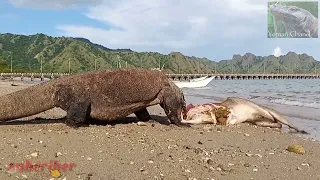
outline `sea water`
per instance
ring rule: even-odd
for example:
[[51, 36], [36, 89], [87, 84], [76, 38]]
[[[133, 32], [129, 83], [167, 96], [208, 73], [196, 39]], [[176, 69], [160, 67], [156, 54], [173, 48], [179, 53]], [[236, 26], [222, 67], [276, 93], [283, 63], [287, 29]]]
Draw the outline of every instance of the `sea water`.
[[[183, 88], [183, 89], [187, 103], [198, 104], [209, 102], [217, 102], [225, 100], [228, 97], [239, 97], [246, 98], [254, 102], [274, 109], [283, 114], [288, 120], [290, 122], [299, 128], [305, 130], [311, 134], [307, 135], [303, 135], [303, 136], [318, 140], [320, 140], [320, 79], [270, 79], [260, 80], [212, 80], [206, 87], [200, 88]], [[287, 125], [283, 125], [284, 130], [288, 131]]]

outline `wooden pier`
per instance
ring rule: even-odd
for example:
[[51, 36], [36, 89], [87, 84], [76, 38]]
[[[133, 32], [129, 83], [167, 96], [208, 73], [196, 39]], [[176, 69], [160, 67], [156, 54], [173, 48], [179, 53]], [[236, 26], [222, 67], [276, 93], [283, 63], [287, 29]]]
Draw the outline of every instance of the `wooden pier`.
[[[197, 78], [206, 76], [211, 77], [216, 77], [213, 79], [224, 80], [228, 80], [235, 79], [233, 80], [252, 79], [320, 79], [320, 74], [222, 74], [218, 73], [220, 74], [167, 74], [168, 78], [172, 79], [173, 80], [185, 80]], [[45, 79], [52, 79], [67, 75], [69, 75], [69, 73], [0, 73], [0, 79], [2, 80], [6, 79], [10, 79], [12, 80], [18, 78], [22, 81], [26, 78], [30, 78], [32, 82], [35, 79], [39, 79], [42, 81]]]
[[185, 80], [197, 78], [206, 76], [211, 77], [216, 77], [213, 79], [227, 80], [236, 79], [234, 80], [249, 79], [320, 79], [320, 74], [167, 74], [168, 77], [174, 80]]
[[22, 82], [25, 78], [29, 78], [32, 82], [35, 79], [41, 79], [39, 80], [44, 81], [45, 77], [47, 79], [52, 79], [67, 75], [69, 75], [69, 73], [0, 73], [0, 80], [10, 79], [13, 80], [15, 78], [20, 78]]

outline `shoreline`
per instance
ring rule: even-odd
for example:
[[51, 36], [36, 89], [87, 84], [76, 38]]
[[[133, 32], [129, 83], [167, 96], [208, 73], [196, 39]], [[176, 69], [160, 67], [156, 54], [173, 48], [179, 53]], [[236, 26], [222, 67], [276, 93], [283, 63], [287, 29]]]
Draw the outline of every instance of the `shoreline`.
[[[48, 179], [53, 178], [48, 170], [39, 171], [20, 171], [8, 172], [9, 163], [24, 163], [28, 160], [33, 163], [54, 160], [61, 162], [73, 162], [77, 165], [70, 171], [60, 170], [61, 175], [60, 179], [66, 178], [66, 180], [73, 179], [189, 179], [193, 180], [210, 179], [320, 179], [320, 175], [318, 172], [320, 152], [320, 142], [284, 132], [280, 130], [258, 127], [244, 123], [239, 125], [231, 126], [195, 125], [190, 128], [177, 127], [173, 125], [165, 125], [167, 119], [163, 110], [158, 106], [148, 107], [151, 116], [157, 121], [152, 121], [138, 125], [137, 123], [127, 123], [112, 125], [93, 125], [77, 129], [72, 129], [55, 119], [65, 117], [65, 112], [57, 108], [26, 118], [22, 118], [18, 121], [3, 123], [0, 127], [0, 136], [4, 137], [0, 144], [2, 148], [0, 165], [1, 169], [0, 179], [9, 179], [26, 178], [31, 179]], [[32, 85], [34, 84], [14, 83], [19, 86], [11, 86], [11, 82], [0, 81], [0, 96]], [[286, 151], [287, 147], [294, 144], [300, 144], [306, 149], [306, 154], [297, 154]], [[127, 120], [137, 119], [132, 114]], [[43, 118], [45, 119], [32, 120], [36, 118]]]

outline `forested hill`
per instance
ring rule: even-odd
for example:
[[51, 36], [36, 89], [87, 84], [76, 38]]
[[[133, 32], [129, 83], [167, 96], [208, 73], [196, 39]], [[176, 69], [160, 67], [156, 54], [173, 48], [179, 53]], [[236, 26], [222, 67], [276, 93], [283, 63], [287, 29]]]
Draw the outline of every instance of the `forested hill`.
[[297, 73], [314, 73], [315, 65], [320, 63], [312, 57], [305, 54], [298, 54], [291, 52], [283, 56], [278, 57], [270, 56], [264, 57], [258, 56], [248, 53], [243, 56], [234, 54], [232, 60], [222, 60], [217, 63], [206, 58], [189, 57], [177, 52], [172, 52], [166, 55], [155, 52], [135, 52], [130, 49], [111, 49], [98, 44], [93, 43], [86, 39], [82, 38], [58, 37], [53, 37], [42, 34], [29, 35], [29, 36], [6, 33], [7, 34], [0, 34], [0, 72], [9, 72], [11, 59], [12, 57], [13, 68], [14, 72], [40, 72], [40, 62], [43, 61], [43, 72], [68, 72], [69, 59], [72, 72], [76, 72], [93, 70], [95, 66], [95, 60], [97, 69], [124, 67], [140, 67], [149, 69], [154, 68], [163, 67], [163, 71], [170, 73], [212, 73], [216, 70], [221, 73], [225, 72], [230, 73], [261, 73], [265, 70], [266, 73], [277, 73], [280, 66], [280, 73], [292, 72]]

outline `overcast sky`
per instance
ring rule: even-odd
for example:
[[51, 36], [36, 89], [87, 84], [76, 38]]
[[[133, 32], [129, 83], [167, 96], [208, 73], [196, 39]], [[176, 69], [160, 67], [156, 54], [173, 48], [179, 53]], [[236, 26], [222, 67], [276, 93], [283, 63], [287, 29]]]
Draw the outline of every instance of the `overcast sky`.
[[178, 51], [189, 56], [206, 57], [212, 60], [230, 59], [235, 54], [243, 54], [250, 52], [256, 55], [265, 56], [273, 54], [278, 55], [285, 54], [291, 51], [310, 54], [320, 61], [319, 47], [320, 43], [319, 39], [267, 39], [267, 1], [262, 0], [158, 0], [0, 0], [0, 33], [7, 33], [28, 34], [43, 33], [53, 36], [63, 36], [82, 37], [110, 48], [130, 48], [135, 51], [152, 51], [167, 54], [173, 51]]

